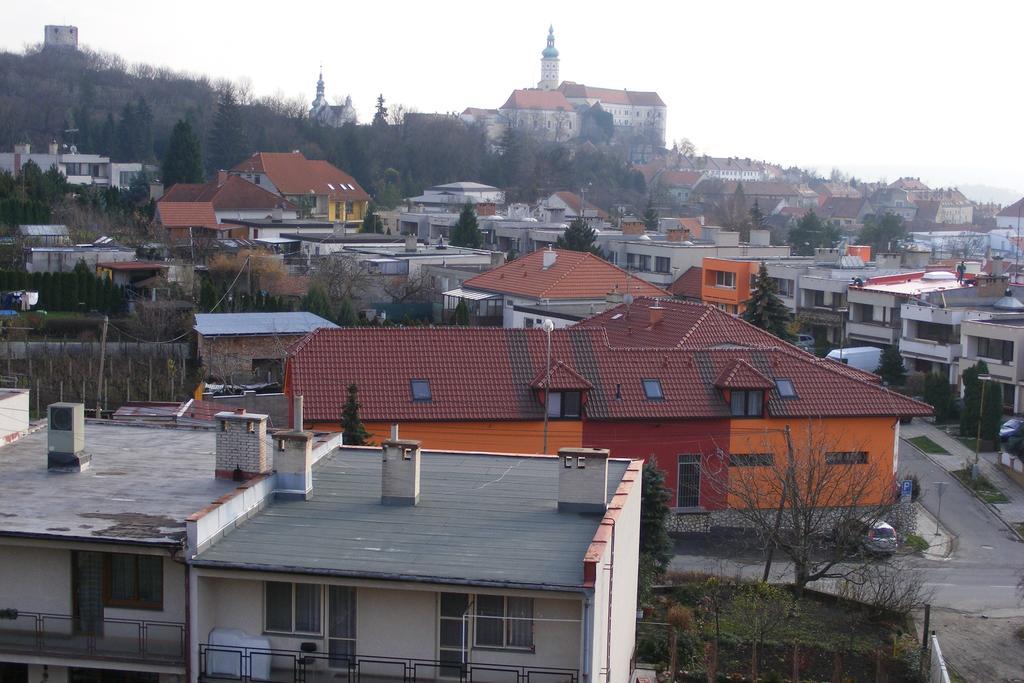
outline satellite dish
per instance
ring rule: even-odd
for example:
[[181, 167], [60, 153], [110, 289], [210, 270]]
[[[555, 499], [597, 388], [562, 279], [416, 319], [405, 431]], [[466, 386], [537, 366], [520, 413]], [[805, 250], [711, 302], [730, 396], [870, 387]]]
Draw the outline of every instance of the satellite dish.
[[624, 303], [628, 305], [632, 304], [634, 300], [634, 296], [631, 294], [626, 294], [623, 298]]

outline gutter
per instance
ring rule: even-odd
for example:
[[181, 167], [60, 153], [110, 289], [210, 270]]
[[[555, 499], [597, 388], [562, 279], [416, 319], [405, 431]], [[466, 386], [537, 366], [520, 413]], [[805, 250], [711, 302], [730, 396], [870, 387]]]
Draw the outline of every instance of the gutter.
[[202, 568], [240, 570], [250, 572], [259, 571], [273, 573], [301, 574], [308, 576], [322, 576], [430, 584], [435, 585], [449, 585], [561, 592], [579, 592], [589, 597], [591, 591], [586, 586], [554, 584], [530, 583], [496, 580], [478, 580], [449, 577], [426, 577], [418, 575], [390, 572], [376, 574], [356, 571], [321, 569], [280, 565], [262, 565], [240, 562], [198, 561], [193, 560], [190, 565]]

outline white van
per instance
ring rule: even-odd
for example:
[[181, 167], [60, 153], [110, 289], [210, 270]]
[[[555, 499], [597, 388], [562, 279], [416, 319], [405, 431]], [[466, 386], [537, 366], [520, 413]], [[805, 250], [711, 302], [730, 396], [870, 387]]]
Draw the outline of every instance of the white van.
[[843, 363], [864, 371], [874, 373], [880, 363], [882, 349], [875, 347], [865, 346], [863, 347], [851, 347], [833, 350], [827, 354], [827, 358]]

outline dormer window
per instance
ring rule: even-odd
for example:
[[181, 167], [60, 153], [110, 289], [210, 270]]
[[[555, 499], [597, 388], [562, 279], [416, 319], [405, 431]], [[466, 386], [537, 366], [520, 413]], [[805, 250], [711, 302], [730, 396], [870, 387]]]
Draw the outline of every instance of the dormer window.
[[412, 397], [412, 401], [428, 402], [432, 400], [431, 390], [429, 380], [423, 379], [414, 379], [410, 381]]
[[664, 399], [661, 383], [659, 379], [643, 379], [642, 382], [645, 396], [648, 400], [659, 401]]
[[551, 418], [577, 418], [581, 417], [581, 391], [551, 391], [548, 395], [548, 416]]
[[764, 392], [761, 390], [732, 390], [730, 397], [730, 412], [732, 416], [739, 417], [761, 417], [763, 414], [763, 402]]

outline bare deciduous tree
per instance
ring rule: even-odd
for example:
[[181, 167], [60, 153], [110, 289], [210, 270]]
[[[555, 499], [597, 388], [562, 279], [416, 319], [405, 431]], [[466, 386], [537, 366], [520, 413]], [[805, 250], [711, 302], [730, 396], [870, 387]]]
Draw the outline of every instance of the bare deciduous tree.
[[885, 616], [892, 613], [906, 615], [922, 606], [930, 600], [933, 591], [925, 587], [923, 574], [915, 569], [884, 563], [877, 563], [864, 566], [845, 578], [840, 584], [839, 589], [842, 596], [864, 603], [874, 611], [876, 616]]
[[[865, 559], [860, 551], [863, 532], [887, 516], [895, 503], [895, 482], [883, 478], [884, 470], [869, 466], [866, 452], [827, 434], [823, 424], [808, 419], [806, 427], [791, 435], [789, 428], [752, 434], [747, 440], [752, 452], [730, 454], [730, 466], [701, 473], [728, 499], [731, 509], [769, 551], [766, 574], [775, 548], [786, 554], [794, 568], [794, 583], [798, 597], [807, 583], [824, 578], [841, 578], [863, 566]], [[830, 538], [833, 543], [821, 543]]]
[[371, 284], [372, 275], [355, 259], [337, 254], [331, 254], [314, 263], [313, 268], [313, 281], [322, 285], [332, 305], [348, 297], [353, 302], [362, 301]]

